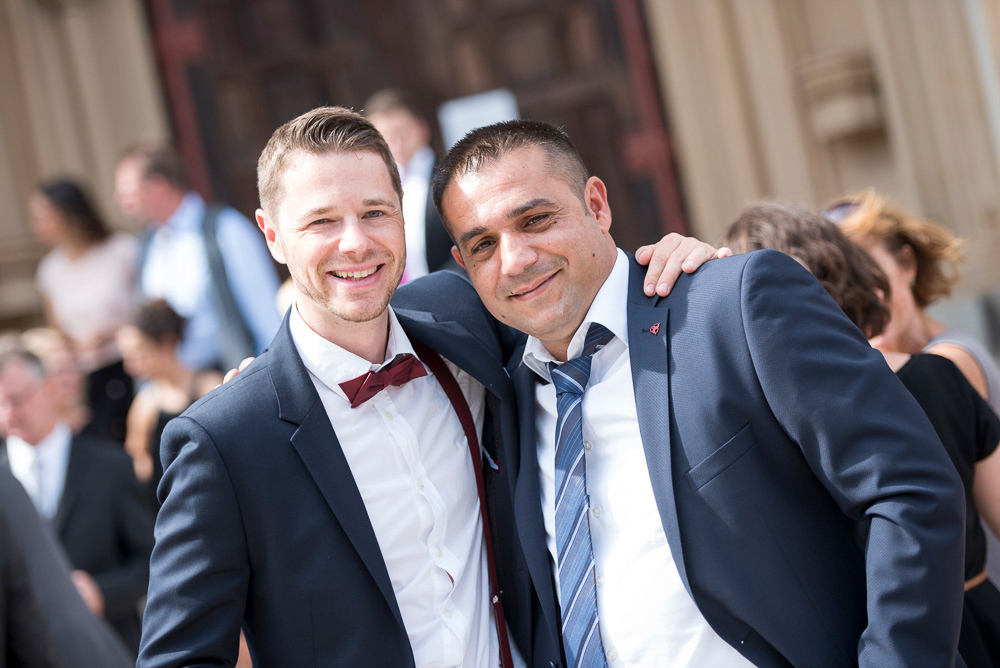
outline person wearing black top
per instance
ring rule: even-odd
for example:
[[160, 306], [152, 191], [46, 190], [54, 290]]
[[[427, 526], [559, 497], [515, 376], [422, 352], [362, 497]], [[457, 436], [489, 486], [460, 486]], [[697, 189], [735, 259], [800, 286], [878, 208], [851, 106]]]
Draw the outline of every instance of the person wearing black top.
[[[1000, 667], [1000, 592], [986, 575], [986, 537], [980, 522], [981, 515], [993, 531], [1000, 530], [1000, 457], [997, 446], [1000, 441], [1000, 419], [949, 359], [933, 354], [906, 354], [882, 351], [889, 365], [924, 410], [962, 479], [966, 498], [966, 540], [964, 609], [958, 651], [970, 668]], [[816, 276], [834, 300], [869, 339], [879, 334], [889, 321], [889, 312], [885, 305], [891, 294], [888, 280], [870, 257], [821, 216], [784, 204], [767, 202], [747, 206], [728, 230], [724, 243], [738, 253], [770, 248], [788, 254]]]

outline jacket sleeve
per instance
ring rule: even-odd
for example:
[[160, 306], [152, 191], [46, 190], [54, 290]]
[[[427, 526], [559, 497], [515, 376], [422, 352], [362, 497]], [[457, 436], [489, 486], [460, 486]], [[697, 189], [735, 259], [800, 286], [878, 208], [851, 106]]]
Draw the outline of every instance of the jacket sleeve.
[[114, 499], [115, 531], [125, 558], [119, 566], [93, 575], [105, 598], [105, 614], [110, 618], [120, 617], [126, 613], [135, 614], [136, 603], [145, 595], [148, 586], [149, 560], [153, 545], [153, 533], [154, 515], [132, 470], [131, 460], [126, 457], [116, 457], [112, 464], [109, 460], [109, 469], [105, 474], [119, 486]]
[[194, 420], [183, 416], [170, 422], [164, 432], [162, 454], [165, 471], [157, 493], [162, 505], [156, 520], [155, 541], [150, 567], [150, 583], [137, 668], [168, 668], [235, 665], [238, 655], [239, 633], [247, 596], [250, 566], [238, 500], [227, 470], [209, 434]]
[[766, 250], [747, 260], [741, 285], [741, 315], [751, 358], [768, 404], [786, 433], [797, 443], [814, 473], [847, 515], [870, 526], [865, 547], [868, 624], [857, 647], [860, 666], [919, 665], [954, 666], [963, 604], [964, 496], [959, 476], [921, 408], [885, 363], [812, 276], [787, 256]]
[[4, 518], [0, 515], [0, 632], [4, 637], [0, 639], [0, 663], [6, 655], [6, 661], [24, 668], [58, 668], [62, 663], [57, 656], [48, 629], [48, 623], [30, 579], [25, 561], [26, 556], [16, 541]]

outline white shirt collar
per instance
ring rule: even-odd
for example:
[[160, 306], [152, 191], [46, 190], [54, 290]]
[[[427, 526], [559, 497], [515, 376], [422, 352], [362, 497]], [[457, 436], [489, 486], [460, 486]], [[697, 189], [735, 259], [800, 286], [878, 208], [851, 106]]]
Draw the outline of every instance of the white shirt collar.
[[8, 457], [11, 461], [18, 460], [32, 462], [36, 457], [41, 459], [46, 466], [62, 463], [66, 460], [72, 435], [71, 431], [66, 423], [59, 421], [48, 434], [35, 445], [30, 444], [16, 436], [8, 436], [6, 442], [8, 453]]
[[[617, 257], [613, 269], [595, 297], [583, 322], [574, 334], [567, 351], [567, 360], [582, 354], [587, 332], [591, 323], [597, 322], [603, 325], [627, 346], [627, 300], [622, 297], [627, 295], [628, 288], [629, 266], [628, 257], [621, 249], [617, 249]], [[528, 337], [522, 359], [525, 364], [544, 380], [551, 381], [547, 364], [551, 362], [558, 362], [545, 348], [543, 344], [535, 337]]]
[[344, 349], [319, 335], [306, 324], [299, 313], [297, 307], [293, 307], [290, 316], [290, 330], [293, 341], [306, 369], [333, 392], [346, 401], [350, 401], [338, 384], [358, 377], [370, 371], [377, 371], [390, 362], [398, 355], [407, 353], [415, 355], [413, 348], [405, 332], [399, 323], [391, 307], [387, 308], [389, 319], [389, 333], [385, 359], [380, 363], [373, 363]]

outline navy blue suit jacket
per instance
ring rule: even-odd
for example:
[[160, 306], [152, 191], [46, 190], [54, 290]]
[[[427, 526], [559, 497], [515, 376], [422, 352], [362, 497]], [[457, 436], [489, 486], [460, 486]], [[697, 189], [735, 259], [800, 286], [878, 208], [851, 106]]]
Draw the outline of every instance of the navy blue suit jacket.
[[[692, 276], [682, 276], [668, 298], [646, 297], [642, 291], [643, 269], [632, 263], [628, 299], [628, 339], [640, 431], [660, 516], [682, 580], [715, 632], [758, 666], [948, 666], [954, 662], [962, 607], [963, 506], [961, 482], [926, 417], [884, 362], [811, 275], [783, 254], [766, 251], [708, 263]], [[523, 633], [529, 623], [533, 665], [557, 664], [552, 655], [559, 642], [559, 616], [542, 521], [535, 443], [535, 376], [521, 361], [523, 346], [511, 348], [507, 368], [515, 388], [520, 422], [520, 439], [506, 439], [501, 450], [515, 502], [516, 534], [521, 546], [506, 611]]]
[[[244, 628], [255, 665], [308, 667], [347, 666], [413, 666], [413, 655], [383, 559], [361, 497], [325, 409], [292, 342], [287, 317], [268, 350], [234, 380], [207, 395], [166, 427], [160, 451], [165, 471], [158, 492], [162, 505], [157, 518], [139, 668], [228, 665], [236, 662], [238, 631]], [[488, 411], [483, 441], [489, 449], [502, 427], [516, 433], [512, 408], [504, 425], [495, 410], [501, 398], [506, 406], [513, 406], [510, 384], [504, 372], [495, 327], [479, 302], [450, 302], [468, 324], [458, 325], [443, 308], [435, 315], [397, 307], [396, 315], [409, 336], [423, 341], [463, 367], [486, 387]], [[513, 520], [509, 516], [498, 529], [497, 544], [512, 545]], [[501, 474], [491, 470], [489, 481], [494, 497], [504, 495], [508, 485], [495, 483]], [[446, 280], [464, 281], [452, 273]], [[498, 504], [510, 510], [510, 500]]]

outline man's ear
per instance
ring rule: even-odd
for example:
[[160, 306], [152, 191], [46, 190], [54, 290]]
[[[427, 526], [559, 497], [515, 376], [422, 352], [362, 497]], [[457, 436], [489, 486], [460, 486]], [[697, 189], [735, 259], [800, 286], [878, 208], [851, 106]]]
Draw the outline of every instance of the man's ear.
[[255, 213], [255, 219], [259, 227], [263, 233], [269, 250], [273, 258], [278, 262], [282, 264], [287, 264], [283, 250], [281, 246], [280, 239], [277, 234], [276, 223], [263, 209], [257, 209]]
[[591, 176], [586, 182], [584, 190], [584, 203], [588, 211], [595, 219], [602, 232], [607, 233], [609, 232], [612, 220], [610, 207], [608, 202], [607, 189], [605, 185], [601, 179], [595, 176]]
[[454, 244], [451, 249], [452, 256], [459, 265], [464, 269], [466, 269], [465, 265], [459, 250]]

